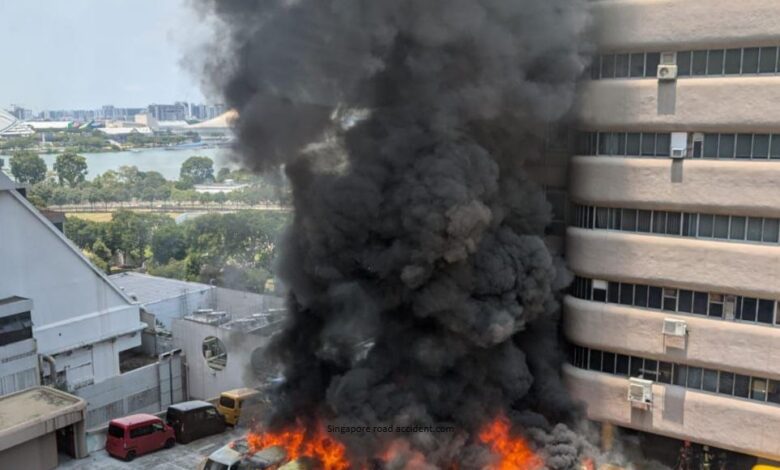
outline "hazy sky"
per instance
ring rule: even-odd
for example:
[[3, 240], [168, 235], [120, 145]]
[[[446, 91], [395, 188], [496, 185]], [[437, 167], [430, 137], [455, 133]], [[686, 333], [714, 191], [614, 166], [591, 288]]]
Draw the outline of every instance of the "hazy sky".
[[106, 104], [143, 107], [152, 102], [167, 103], [179, 100], [200, 102], [204, 100], [197, 79], [182, 68], [186, 48], [202, 40], [207, 31], [187, 5], [187, 0], [0, 0], [0, 101], [0, 107], [17, 104], [36, 110], [69, 108], [90, 109]]

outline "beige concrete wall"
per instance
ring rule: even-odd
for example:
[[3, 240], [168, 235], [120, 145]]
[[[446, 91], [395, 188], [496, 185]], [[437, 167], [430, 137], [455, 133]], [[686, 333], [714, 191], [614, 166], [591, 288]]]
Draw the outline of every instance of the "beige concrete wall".
[[780, 99], [780, 76], [747, 76], [743, 77], [732, 77], [680, 78], [676, 84], [676, 113], [658, 115], [658, 83], [657, 79], [597, 80], [584, 83], [576, 105], [576, 116], [583, 129], [611, 130], [678, 131], [772, 132], [777, 130], [777, 124], [780, 120], [780, 106], [775, 105]]
[[776, 0], [616, 0], [592, 1], [594, 17], [596, 22], [596, 41], [603, 50], [636, 51], [660, 51], [664, 49], [677, 50], [684, 48], [702, 48], [732, 45], [776, 44], [780, 39], [780, 12]]
[[46, 434], [22, 443], [7, 449], [0, 452], [0, 468], [7, 469], [26, 469], [49, 470], [58, 467], [58, 459], [56, 437], [55, 432], [50, 432]]
[[780, 217], [780, 161], [753, 161], [683, 160], [682, 182], [672, 183], [672, 160], [668, 158], [576, 157], [572, 160], [570, 191], [571, 199], [583, 204], [615, 207], [685, 211], [692, 212], [773, 217]]
[[777, 431], [780, 427], [780, 406], [772, 405], [685, 389], [681, 387], [659, 384], [653, 385], [654, 403], [650, 410], [633, 409], [627, 399], [628, 379], [607, 374], [582, 370], [566, 364], [563, 369], [564, 380], [574, 399], [587, 403], [587, 414], [590, 419], [609, 422], [617, 425], [718, 447], [771, 459], [780, 459], [780, 441], [777, 437]]
[[[780, 341], [780, 328], [765, 325], [749, 324], [690, 315], [677, 315], [665, 312], [583, 300], [567, 296], [564, 302], [563, 326], [566, 337], [575, 344], [624, 354], [640, 356], [757, 376], [767, 378], [780, 379], [780, 350], [776, 346]], [[688, 327], [688, 335], [685, 341], [680, 338], [665, 337], [662, 332], [664, 318], [684, 320]]]
[[567, 231], [567, 258], [569, 267], [576, 273], [592, 277], [662, 286], [667, 286], [758, 297], [780, 299], [780, 246], [763, 245], [740, 242], [714, 241], [667, 236], [655, 236], [612, 231], [582, 229], [571, 227]]

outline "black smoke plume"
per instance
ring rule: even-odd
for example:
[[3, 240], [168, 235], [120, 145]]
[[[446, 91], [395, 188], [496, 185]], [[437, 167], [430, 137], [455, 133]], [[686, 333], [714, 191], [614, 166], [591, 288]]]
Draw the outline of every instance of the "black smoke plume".
[[400, 438], [424, 456], [431, 469], [459, 461], [461, 469], [482, 468], [491, 458], [468, 437], [499, 413], [506, 413], [532, 440], [550, 468], [574, 468], [586, 444], [565, 426], [548, 424], [570, 420], [572, 407], [559, 380], [560, 346], [557, 339], [558, 293], [568, 280], [542, 240], [552, 213], [541, 188], [528, 179], [523, 166], [540, 158], [546, 130], [568, 112], [589, 51], [583, 36], [589, 22], [585, 0], [200, 0], [200, 6], [220, 22], [206, 74], [238, 113], [238, 144], [243, 164], [260, 172], [283, 165], [293, 189], [295, 216], [283, 242], [277, 273], [289, 289], [289, 322], [272, 347], [273, 356], [281, 362], [286, 380], [274, 402], [269, 426], [281, 426], [295, 419], [321, 419], [335, 425], [455, 425], [458, 433], [370, 434], [341, 436], [356, 462], [366, 461]]

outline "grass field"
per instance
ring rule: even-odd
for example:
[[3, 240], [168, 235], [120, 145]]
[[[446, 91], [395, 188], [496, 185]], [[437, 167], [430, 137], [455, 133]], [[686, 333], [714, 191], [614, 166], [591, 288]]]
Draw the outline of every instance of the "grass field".
[[[71, 212], [66, 214], [67, 217], [72, 217], [95, 222], [107, 222], [111, 221], [112, 213], [108, 212]], [[182, 213], [170, 212], [163, 213], [164, 214], [172, 218], [175, 218]]]

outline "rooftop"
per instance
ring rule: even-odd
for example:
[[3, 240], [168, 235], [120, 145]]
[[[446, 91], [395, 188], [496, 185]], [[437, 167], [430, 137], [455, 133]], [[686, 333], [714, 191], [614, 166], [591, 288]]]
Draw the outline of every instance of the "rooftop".
[[[36, 387], [0, 397], [0, 450], [16, 445], [15, 440], [24, 433], [18, 433], [20, 429], [32, 428], [50, 422], [64, 426], [73, 422], [74, 417], [62, 419], [66, 415], [76, 412], [80, 414], [86, 407], [86, 403], [83, 399], [49, 387]], [[43, 426], [48, 429], [49, 424]]]
[[156, 416], [151, 414], [136, 414], [118, 418], [111, 420], [111, 424], [118, 424], [124, 426], [128, 426], [149, 421], [156, 421], [160, 419]]
[[199, 400], [193, 400], [191, 401], [183, 402], [171, 405], [168, 407], [181, 411], [187, 411], [195, 409], [206, 407], [214, 407], [211, 403], [205, 401]]
[[109, 276], [110, 280], [129, 297], [141, 304], [148, 304], [171, 298], [175, 298], [184, 294], [192, 292], [207, 291], [215, 287], [205, 284], [197, 283], [159, 277], [133, 272], [126, 272]]

